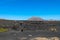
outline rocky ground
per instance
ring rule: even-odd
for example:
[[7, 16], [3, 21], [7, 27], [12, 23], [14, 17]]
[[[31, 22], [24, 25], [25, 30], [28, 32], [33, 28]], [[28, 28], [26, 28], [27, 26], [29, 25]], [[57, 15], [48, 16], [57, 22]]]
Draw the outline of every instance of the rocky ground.
[[[0, 40], [38, 40], [39, 39], [40, 40], [39, 37], [44, 37], [48, 38], [52, 37], [56, 37], [60, 38], [60, 32], [50, 32], [38, 31], [22, 31], [24, 32], [16, 31], [10, 31], [12, 32], [8, 32], [0, 33]], [[43, 39], [42, 38], [42, 40], [43, 40]]]

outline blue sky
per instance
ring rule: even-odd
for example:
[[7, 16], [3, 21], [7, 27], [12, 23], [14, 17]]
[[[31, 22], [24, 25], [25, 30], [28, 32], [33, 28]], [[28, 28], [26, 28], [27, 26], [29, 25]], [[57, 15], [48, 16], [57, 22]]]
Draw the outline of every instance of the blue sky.
[[33, 16], [41, 17], [42, 18], [47, 20], [52, 19], [56, 20], [60, 20], [60, 0], [0, 0], [0, 19], [4, 19], [17, 20], [24, 20], [29, 18]]

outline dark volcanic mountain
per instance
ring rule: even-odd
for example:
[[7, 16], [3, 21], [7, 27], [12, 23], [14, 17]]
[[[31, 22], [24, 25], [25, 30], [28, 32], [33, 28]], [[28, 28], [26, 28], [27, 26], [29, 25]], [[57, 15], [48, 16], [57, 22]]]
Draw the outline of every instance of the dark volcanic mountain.
[[0, 19], [0, 27], [11, 27], [15, 25], [18, 21], [12, 20]]

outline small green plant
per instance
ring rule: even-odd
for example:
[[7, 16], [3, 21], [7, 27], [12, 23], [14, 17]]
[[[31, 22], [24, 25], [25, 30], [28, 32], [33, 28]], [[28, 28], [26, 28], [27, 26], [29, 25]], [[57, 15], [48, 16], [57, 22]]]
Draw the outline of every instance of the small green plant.
[[0, 28], [0, 32], [7, 32], [9, 30], [6, 28]]

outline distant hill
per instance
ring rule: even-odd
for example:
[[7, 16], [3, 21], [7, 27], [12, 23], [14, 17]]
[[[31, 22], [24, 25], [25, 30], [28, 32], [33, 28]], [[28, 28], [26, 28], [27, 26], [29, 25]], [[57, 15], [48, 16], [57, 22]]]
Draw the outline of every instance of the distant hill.
[[45, 20], [39, 17], [34, 17], [36, 16], [30, 18], [27, 20], [32, 21], [43, 21]]

